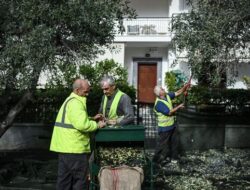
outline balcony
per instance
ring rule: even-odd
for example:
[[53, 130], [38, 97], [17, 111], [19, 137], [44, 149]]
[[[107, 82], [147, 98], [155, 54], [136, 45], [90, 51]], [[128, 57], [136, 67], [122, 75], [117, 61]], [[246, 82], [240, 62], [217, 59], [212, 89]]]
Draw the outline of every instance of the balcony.
[[171, 21], [171, 18], [167, 17], [161, 18], [148, 18], [142, 17], [144, 18], [131, 19], [133, 20], [126, 19], [124, 20], [124, 24], [125, 32], [122, 34], [118, 34], [116, 35], [125, 36], [129, 36], [133, 35], [147, 36], [157, 36], [168, 35], [168, 36], [171, 34], [169, 30], [170, 25]]
[[155, 18], [143, 17], [144, 18], [140, 17], [141, 18], [133, 19], [125, 19], [123, 22], [124, 27], [125, 31], [121, 34], [122, 33], [117, 33], [116, 36], [115, 41], [121, 41], [125, 42], [132, 41], [142, 42], [147, 41], [160, 41], [158, 42], [165, 41], [169, 41], [170, 39], [171, 33], [169, 30], [171, 21], [171, 17], [159, 17]]

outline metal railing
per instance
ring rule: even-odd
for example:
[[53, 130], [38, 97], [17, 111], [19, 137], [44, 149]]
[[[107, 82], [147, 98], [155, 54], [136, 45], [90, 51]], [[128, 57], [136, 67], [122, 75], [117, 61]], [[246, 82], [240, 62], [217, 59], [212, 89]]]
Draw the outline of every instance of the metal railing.
[[157, 138], [158, 138], [157, 130], [157, 126], [156, 115], [154, 111], [153, 112], [154, 103], [151, 103], [137, 102], [136, 105], [135, 123], [138, 125], [142, 125], [146, 128], [145, 133], [145, 148], [148, 149], [152, 149], [155, 147]]
[[122, 34], [117, 32], [117, 36], [170, 36], [171, 32], [169, 31], [171, 20], [171, 18], [169, 17], [158, 17], [154, 18], [146, 17], [139, 17], [141, 18], [133, 19], [124, 19], [123, 24], [125, 30]]

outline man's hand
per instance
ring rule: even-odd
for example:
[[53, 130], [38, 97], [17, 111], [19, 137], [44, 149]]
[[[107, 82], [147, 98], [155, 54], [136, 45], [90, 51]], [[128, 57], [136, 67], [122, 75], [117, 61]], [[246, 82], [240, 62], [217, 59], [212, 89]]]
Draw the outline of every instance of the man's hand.
[[191, 84], [189, 83], [186, 84], [181, 88], [179, 90], [175, 92], [175, 96], [178, 96], [182, 94], [183, 92], [184, 94], [187, 93], [188, 89], [189, 89]]
[[184, 103], [180, 104], [174, 108], [175, 109], [170, 110], [169, 115], [172, 116], [174, 114], [176, 114], [174, 113], [178, 111], [176, 110], [183, 109], [184, 108], [184, 104], [182, 104]]
[[102, 114], [98, 114], [94, 116], [93, 119], [93, 120], [98, 121], [103, 120], [103, 118], [104, 118]]
[[189, 87], [190, 89], [191, 83], [188, 83], [184, 85], [184, 95], [187, 96], [188, 92]]
[[188, 94], [188, 90], [191, 86], [191, 84], [192, 74], [187, 84], [184, 85], [184, 96], [187, 96]]
[[101, 119], [98, 123], [98, 127], [100, 128], [104, 128], [106, 125], [106, 123], [102, 120]]
[[184, 90], [188, 90], [188, 87], [189, 89], [191, 85], [192, 84], [188, 83], [184, 85]]
[[180, 104], [176, 107], [178, 111], [178, 109], [183, 109], [184, 107], [184, 103], [183, 103], [181, 104]]
[[109, 120], [108, 119], [107, 124], [112, 125], [116, 125], [117, 124], [117, 120], [115, 119], [111, 120]]

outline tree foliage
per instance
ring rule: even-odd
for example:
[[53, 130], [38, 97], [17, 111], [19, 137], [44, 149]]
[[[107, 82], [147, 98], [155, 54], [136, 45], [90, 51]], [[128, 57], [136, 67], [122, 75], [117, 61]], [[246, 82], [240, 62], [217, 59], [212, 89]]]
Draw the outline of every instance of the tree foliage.
[[[227, 74], [235, 75], [234, 69], [237, 63], [246, 61], [246, 58], [249, 58], [250, 29], [250, 16], [249, 12], [250, 8], [250, 0], [220, 0], [216, 1], [212, 0], [188, 0], [189, 4], [191, 8], [190, 12], [177, 15], [172, 18], [172, 30], [174, 34], [173, 44], [177, 51], [178, 52], [186, 52], [188, 62], [191, 69], [201, 85], [212, 86], [217, 86], [225, 82]], [[226, 81], [229, 83], [234, 81]]]
[[[122, 21], [124, 16], [135, 17], [135, 11], [128, 6], [129, 4], [128, 0], [39, 0], [0, 0], [0, 7], [0, 87], [5, 90], [6, 97], [11, 96], [12, 89], [26, 89], [31, 92], [35, 90], [42, 71], [47, 76], [57, 70], [61, 65], [72, 65], [73, 68], [83, 63], [82, 59], [86, 62], [92, 59], [96, 54], [100, 53], [102, 46], [106, 46], [113, 41], [116, 31], [123, 31]], [[14, 117], [18, 112], [15, 111], [10, 117]], [[2, 101], [0, 104], [5, 104], [9, 101]], [[7, 126], [11, 123], [6, 122], [3, 127]], [[13, 119], [7, 119], [5, 120], [13, 121]], [[24, 101], [21, 105], [25, 105]]]
[[135, 16], [134, 11], [128, 7], [128, 2], [120, 0], [60, 0], [43, 0], [39, 1], [33, 0], [2, 0], [0, 3], [0, 10], [1, 14], [0, 21], [0, 65], [1, 71], [0, 76], [1, 86], [5, 88], [22, 88], [27, 89], [36, 87], [41, 71], [49, 71], [55, 68], [59, 62], [64, 62], [68, 64], [75, 64], [79, 63], [78, 58], [89, 60], [99, 52], [100, 48], [112, 42], [115, 34], [116, 26], [122, 31], [122, 20], [124, 16]]
[[[125, 83], [127, 82], [128, 74], [127, 69], [123, 67], [118, 63], [113, 60], [114, 59], [108, 60], [110, 59], [106, 59], [102, 61], [96, 63], [96, 65], [92, 67], [92, 69], [94, 72], [94, 74], [89, 72], [87, 72], [86, 66], [81, 66], [80, 71], [81, 74], [90, 79], [91, 79], [92, 83], [98, 84], [99, 83], [101, 78], [106, 75], [109, 75], [114, 77], [116, 81], [116, 83]], [[90, 76], [91, 75], [93, 76]]]

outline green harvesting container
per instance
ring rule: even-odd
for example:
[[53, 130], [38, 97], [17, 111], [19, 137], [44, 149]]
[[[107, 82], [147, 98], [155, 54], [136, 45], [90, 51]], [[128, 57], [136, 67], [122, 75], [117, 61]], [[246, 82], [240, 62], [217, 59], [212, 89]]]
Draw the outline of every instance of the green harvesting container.
[[98, 142], [113, 142], [117, 141], [124, 142], [132, 142], [130, 141], [144, 142], [145, 136], [145, 127], [141, 125], [127, 125], [129, 126], [124, 126], [116, 128], [114, 128], [106, 127], [98, 130], [95, 135], [95, 141]]
[[[129, 125], [125, 126], [121, 126], [116, 128], [114, 127], [108, 127], [102, 128], [96, 131], [94, 138], [93, 146], [94, 150], [90, 158], [90, 190], [99, 190], [99, 186], [97, 178], [101, 165], [100, 167], [96, 162], [96, 156], [97, 152], [96, 151], [98, 146], [109, 145], [112, 147], [121, 146], [129, 147], [131, 146], [138, 145], [142, 147], [144, 147], [145, 134], [145, 127], [142, 125]], [[153, 190], [152, 171], [152, 164], [150, 160], [145, 157], [146, 164], [144, 168], [148, 168], [149, 175], [150, 179], [150, 190]], [[108, 143], [111, 142], [113, 143]]]

